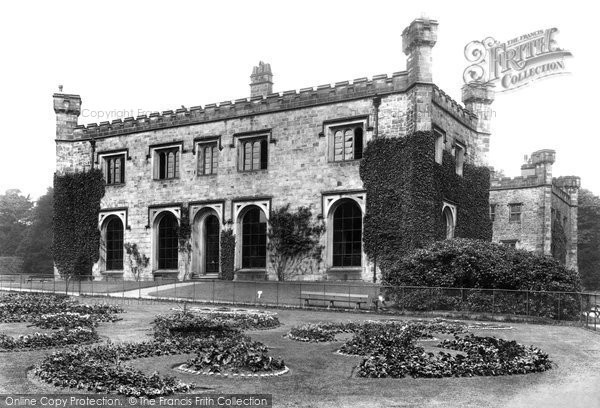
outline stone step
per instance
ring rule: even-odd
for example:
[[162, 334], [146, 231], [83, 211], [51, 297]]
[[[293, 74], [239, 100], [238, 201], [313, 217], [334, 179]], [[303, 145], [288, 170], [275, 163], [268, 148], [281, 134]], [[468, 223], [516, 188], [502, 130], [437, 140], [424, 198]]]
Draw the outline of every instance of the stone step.
[[219, 277], [218, 273], [213, 273], [209, 274], [193, 274], [192, 273], [191, 280], [207, 280], [218, 279]]

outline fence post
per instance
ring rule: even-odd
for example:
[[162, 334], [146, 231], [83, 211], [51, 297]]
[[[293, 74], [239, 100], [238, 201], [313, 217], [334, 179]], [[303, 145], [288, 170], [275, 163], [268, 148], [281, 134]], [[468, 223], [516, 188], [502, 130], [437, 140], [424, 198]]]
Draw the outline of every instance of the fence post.
[[558, 303], [558, 311], [557, 315], [558, 319], [556, 320], [560, 321], [561, 319], [561, 297], [562, 293], [559, 292]]
[[594, 319], [594, 330], [596, 331], [597, 328], [596, 328], [598, 316], [597, 311], [597, 296], [598, 295], [594, 294], [594, 310], [596, 311]]
[[526, 300], [526, 315], [529, 316], [529, 310], [530, 306], [529, 295], [530, 291], [528, 289], [526, 292], [527, 297]]
[[195, 303], [196, 300], [196, 283], [193, 283], [193, 298], [192, 298]]
[[280, 283], [278, 280], [276, 283], [276, 305], [279, 306], [279, 289]]
[[298, 292], [300, 292], [298, 297], [300, 304], [301, 307], [304, 307], [304, 304], [302, 302], [302, 282], [301, 280], [299, 287], [300, 291]]
[[492, 315], [496, 314], [495, 313], [495, 289], [493, 289], [492, 292]]
[[212, 283], [212, 302], [214, 305], [215, 301], [215, 281], [213, 278]]
[[233, 305], [234, 304], [236, 303], [235, 296], [236, 281], [234, 279], [233, 284], [232, 301]]

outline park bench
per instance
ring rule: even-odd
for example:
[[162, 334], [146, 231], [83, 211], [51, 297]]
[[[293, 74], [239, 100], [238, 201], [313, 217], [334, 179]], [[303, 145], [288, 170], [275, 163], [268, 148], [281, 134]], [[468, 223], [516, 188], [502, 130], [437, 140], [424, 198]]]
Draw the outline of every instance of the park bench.
[[364, 303], [369, 303], [369, 294], [353, 294], [337, 292], [325, 292], [305, 291], [301, 291], [300, 299], [304, 301], [304, 306], [310, 306], [310, 301], [328, 302], [328, 308], [333, 307], [337, 301], [337, 303], [342, 303], [353, 304], [356, 309], [360, 309], [360, 305]]
[[51, 281], [54, 279], [42, 277], [30, 277], [25, 281], [28, 282], [42, 282], [42, 283]]

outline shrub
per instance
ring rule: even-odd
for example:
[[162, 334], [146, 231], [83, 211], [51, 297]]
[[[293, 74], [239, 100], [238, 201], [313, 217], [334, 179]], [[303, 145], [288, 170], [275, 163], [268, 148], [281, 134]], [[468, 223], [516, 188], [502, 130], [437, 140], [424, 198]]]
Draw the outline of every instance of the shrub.
[[581, 287], [578, 274], [566, 268], [553, 258], [522, 250], [514, 249], [503, 245], [479, 240], [454, 239], [435, 242], [426, 248], [418, 250], [394, 263], [383, 272], [384, 283], [393, 286], [430, 286], [495, 289], [546, 291], [579, 291]]
[[235, 275], [234, 271], [235, 267], [234, 265], [235, 251], [235, 236], [230, 228], [221, 232], [220, 245], [220, 256], [221, 272], [220, 279], [225, 280], [233, 280]]

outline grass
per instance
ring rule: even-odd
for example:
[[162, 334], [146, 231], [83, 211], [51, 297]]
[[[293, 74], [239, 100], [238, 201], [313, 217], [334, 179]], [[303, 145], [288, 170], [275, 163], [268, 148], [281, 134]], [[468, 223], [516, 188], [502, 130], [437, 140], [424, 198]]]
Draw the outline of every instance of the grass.
[[[557, 366], [546, 373], [500, 377], [453, 378], [435, 379], [360, 379], [351, 375], [360, 358], [340, 356], [333, 353], [342, 343], [317, 344], [296, 342], [283, 337], [290, 327], [308, 322], [362, 320], [375, 317], [363, 314], [298, 310], [277, 310], [282, 326], [272, 330], [247, 332], [252, 338], [270, 346], [270, 355], [283, 358], [292, 373], [277, 378], [235, 379], [189, 375], [173, 371], [172, 366], [186, 362], [186, 355], [140, 359], [130, 363], [146, 372], [158, 371], [162, 374], [176, 375], [184, 381], [193, 382], [216, 393], [262, 393], [273, 394], [274, 407], [547, 407], [562, 406], [591, 408], [600, 405], [600, 335], [576, 327], [512, 324], [515, 330], [472, 330], [475, 334], [491, 335], [537, 346], [548, 352]], [[118, 342], [141, 341], [148, 338], [150, 323], [156, 313], [168, 313], [176, 304], [135, 303], [124, 306], [128, 313], [122, 315], [124, 320], [114, 323], [101, 323], [98, 329], [100, 336]], [[0, 353], [0, 393], [46, 393], [57, 390], [27, 379], [27, 370], [50, 351]], [[21, 329], [28, 329], [22, 324], [1, 324], [0, 331], [14, 336]]]

